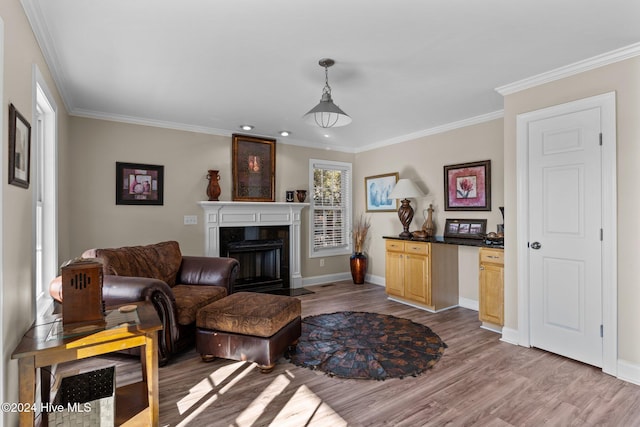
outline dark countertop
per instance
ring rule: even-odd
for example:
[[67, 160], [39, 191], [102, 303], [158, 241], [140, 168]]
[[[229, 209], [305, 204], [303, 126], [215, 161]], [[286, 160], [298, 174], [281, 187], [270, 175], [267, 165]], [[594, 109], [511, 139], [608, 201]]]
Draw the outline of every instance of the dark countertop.
[[503, 242], [497, 243], [492, 243], [484, 239], [476, 239], [454, 238], [445, 238], [442, 236], [436, 236], [432, 238], [425, 239], [409, 238], [404, 238], [397, 236], [383, 236], [384, 239], [389, 239], [410, 241], [425, 242], [444, 244], [450, 244], [462, 246], [481, 247], [487, 247], [491, 248], [504, 249], [504, 245]]

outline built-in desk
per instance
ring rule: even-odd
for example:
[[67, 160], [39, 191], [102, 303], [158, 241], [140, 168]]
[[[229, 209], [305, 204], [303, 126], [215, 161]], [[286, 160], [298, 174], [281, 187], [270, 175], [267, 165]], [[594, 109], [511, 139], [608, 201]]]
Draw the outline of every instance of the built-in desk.
[[[385, 262], [385, 273], [386, 291], [390, 299], [430, 311], [435, 312], [458, 306], [460, 299], [459, 288], [460, 284], [458, 252], [461, 246], [467, 247], [492, 248], [502, 249], [502, 245], [480, 239], [448, 238], [439, 237], [427, 239], [402, 238], [391, 236], [384, 236], [386, 249]], [[463, 305], [477, 310], [477, 300], [467, 300], [476, 306]]]

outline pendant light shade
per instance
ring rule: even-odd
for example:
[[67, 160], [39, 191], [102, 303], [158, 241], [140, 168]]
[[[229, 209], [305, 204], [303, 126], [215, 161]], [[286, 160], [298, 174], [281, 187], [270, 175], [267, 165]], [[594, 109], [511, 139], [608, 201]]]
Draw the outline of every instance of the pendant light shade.
[[335, 61], [328, 58], [324, 58], [319, 61], [319, 65], [325, 67], [325, 84], [320, 102], [313, 108], [305, 114], [304, 118], [305, 122], [324, 128], [338, 127], [348, 125], [352, 120], [350, 116], [333, 103], [331, 95], [331, 89], [328, 83], [328, 67], [334, 65]]

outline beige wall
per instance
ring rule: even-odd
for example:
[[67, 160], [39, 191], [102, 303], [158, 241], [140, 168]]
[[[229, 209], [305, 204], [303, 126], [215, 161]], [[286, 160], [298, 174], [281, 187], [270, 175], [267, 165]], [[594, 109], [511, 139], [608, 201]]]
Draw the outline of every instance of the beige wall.
[[[505, 97], [504, 142], [505, 168], [505, 196], [506, 230], [515, 230], [517, 226], [516, 209], [516, 118], [518, 114], [613, 91], [616, 91], [617, 127], [617, 172], [618, 194], [617, 210], [618, 246], [618, 358], [636, 365], [640, 364], [640, 311], [638, 307], [640, 300], [640, 287], [637, 282], [640, 275], [640, 264], [637, 259], [640, 248], [640, 226], [636, 215], [640, 208], [640, 189], [634, 178], [640, 157], [640, 122], [638, 118], [640, 108], [640, 57], [631, 59], [596, 69], [520, 92]], [[506, 327], [518, 329], [517, 296], [517, 251], [515, 234], [507, 233], [505, 257], [505, 307]]]
[[[442, 235], [446, 218], [467, 218], [471, 219], [486, 218], [488, 231], [495, 231], [498, 224], [503, 222], [498, 206], [503, 206], [503, 121], [500, 119], [448, 131], [444, 133], [423, 137], [418, 139], [357, 154], [354, 169], [355, 196], [354, 205], [354, 216], [365, 210], [364, 189], [364, 177], [395, 172], [399, 172], [400, 178], [410, 178], [426, 193], [425, 197], [411, 202], [415, 212], [410, 230], [420, 229], [425, 219], [424, 212], [432, 202], [434, 209], [434, 219], [437, 235]], [[444, 211], [444, 165], [491, 159], [492, 177], [492, 210], [479, 212], [465, 211]], [[370, 243], [367, 253], [370, 259], [368, 273], [383, 278], [385, 274], [384, 247], [382, 236], [397, 236], [403, 229], [395, 212], [377, 212], [366, 214], [371, 218]], [[477, 301], [478, 297], [477, 282], [477, 250], [463, 250], [460, 259], [460, 267], [462, 271], [459, 296]]]
[[[3, 388], [3, 401], [16, 403], [18, 394], [17, 362], [10, 360], [10, 356], [18, 342], [34, 320], [33, 271], [33, 227], [32, 217], [33, 185], [27, 190], [8, 184], [6, 176], [8, 137], [8, 107], [12, 102], [33, 126], [32, 104], [34, 95], [32, 90], [33, 64], [37, 65], [55, 99], [58, 109], [58, 149], [62, 171], [59, 176], [59, 187], [64, 188], [66, 184], [64, 170], [66, 164], [68, 129], [68, 116], [22, 8], [19, 0], [3, 0], [0, 4], [0, 16], [4, 22], [4, 54], [2, 114], [2, 185], [2, 249], [3, 256], [1, 305], [3, 325], [2, 337], [4, 381]], [[58, 229], [60, 242], [59, 251], [62, 256], [67, 256], [69, 251], [68, 224], [64, 205], [67, 199], [65, 194], [61, 191]], [[4, 413], [5, 425], [17, 425], [17, 415]], [[30, 176], [33, 180], [33, 169]]]
[[[216, 169], [220, 171], [221, 200], [231, 200], [231, 137], [219, 136], [84, 118], [75, 117], [71, 119], [71, 148], [69, 160], [73, 166], [73, 175], [68, 190], [73, 196], [71, 200], [71, 252], [75, 257], [88, 248], [143, 244], [176, 239], [185, 255], [204, 255], [204, 231], [202, 210], [196, 202], [206, 200], [207, 170]], [[115, 205], [115, 165], [116, 161], [164, 165], [164, 206]], [[276, 201], [284, 201], [285, 190], [308, 188], [308, 158], [313, 158], [352, 162], [353, 154], [313, 149], [276, 143]], [[319, 260], [308, 260], [308, 232], [305, 208], [302, 235], [303, 264], [302, 269], [303, 277], [349, 271], [347, 257], [327, 257], [324, 268], [319, 267]], [[183, 225], [183, 215], [198, 215], [198, 225]]]

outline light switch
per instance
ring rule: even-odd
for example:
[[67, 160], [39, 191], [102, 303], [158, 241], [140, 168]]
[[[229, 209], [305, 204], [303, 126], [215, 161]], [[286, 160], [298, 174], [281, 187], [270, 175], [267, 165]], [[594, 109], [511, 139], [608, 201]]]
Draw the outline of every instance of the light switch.
[[185, 215], [184, 218], [184, 225], [195, 225], [198, 223], [197, 219], [197, 215]]

